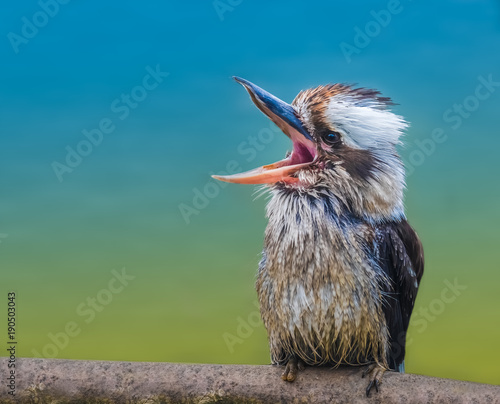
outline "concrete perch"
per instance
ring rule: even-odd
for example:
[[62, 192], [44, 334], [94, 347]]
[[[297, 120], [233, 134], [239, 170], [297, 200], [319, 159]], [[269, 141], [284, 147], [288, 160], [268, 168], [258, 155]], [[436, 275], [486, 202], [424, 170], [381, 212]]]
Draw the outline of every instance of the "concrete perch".
[[294, 383], [283, 382], [280, 378], [282, 368], [274, 366], [225, 365], [90, 361], [19, 358], [16, 364], [16, 397], [7, 394], [7, 358], [0, 358], [2, 378], [0, 393], [0, 403], [140, 403], [253, 403], [388, 403], [500, 403], [500, 386], [489, 385], [408, 374], [386, 373], [379, 393], [372, 392], [368, 399], [365, 395], [367, 380], [361, 378], [362, 368], [306, 368]]

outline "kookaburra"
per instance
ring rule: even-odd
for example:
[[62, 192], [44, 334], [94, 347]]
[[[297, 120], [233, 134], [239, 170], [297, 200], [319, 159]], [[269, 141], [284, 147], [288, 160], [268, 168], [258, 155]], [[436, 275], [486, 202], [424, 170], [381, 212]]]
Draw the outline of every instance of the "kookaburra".
[[371, 375], [366, 394], [374, 387], [378, 391], [384, 370], [404, 371], [406, 334], [424, 267], [423, 248], [416, 233], [406, 220], [403, 202], [405, 183], [404, 165], [396, 149], [407, 124], [403, 118], [390, 111], [391, 101], [377, 91], [340, 84], [326, 85], [299, 92], [290, 106], [247, 80], [235, 78], [248, 92], [255, 105], [275, 123], [293, 142], [293, 151], [283, 160], [240, 174], [214, 177], [222, 181], [246, 184], [266, 184], [272, 196], [267, 206], [268, 224], [256, 283], [262, 318], [268, 333], [272, 363], [285, 366], [282, 379], [291, 382], [295, 380], [298, 370], [306, 366], [368, 365], [362, 375]]

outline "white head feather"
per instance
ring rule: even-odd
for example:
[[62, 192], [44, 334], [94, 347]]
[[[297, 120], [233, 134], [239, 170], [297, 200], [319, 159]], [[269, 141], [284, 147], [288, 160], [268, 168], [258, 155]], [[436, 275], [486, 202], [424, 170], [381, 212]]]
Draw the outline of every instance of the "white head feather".
[[375, 99], [363, 99], [347, 94], [339, 94], [332, 97], [328, 104], [326, 111], [325, 116], [344, 136], [344, 142], [351, 147], [363, 149], [383, 149], [401, 144], [400, 137], [408, 125], [404, 118], [395, 114], [388, 110], [386, 106]]

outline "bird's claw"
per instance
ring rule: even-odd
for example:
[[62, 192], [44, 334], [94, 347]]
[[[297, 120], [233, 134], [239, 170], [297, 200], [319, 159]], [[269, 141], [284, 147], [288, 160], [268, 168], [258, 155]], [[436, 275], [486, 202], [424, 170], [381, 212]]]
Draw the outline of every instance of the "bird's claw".
[[381, 366], [377, 364], [371, 364], [364, 370], [362, 374], [362, 378], [371, 373], [370, 381], [366, 389], [366, 396], [368, 397], [373, 387], [375, 390], [378, 394], [383, 374], [385, 373], [386, 369]]
[[301, 360], [296, 359], [298, 358], [291, 358], [286, 365], [285, 369], [281, 376], [282, 380], [290, 382], [293, 382], [296, 378], [299, 370], [301, 371], [305, 369], [305, 363]]
[[379, 380], [375, 379], [372, 379], [369, 384], [366, 390], [366, 395], [368, 398], [370, 391], [374, 386], [377, 393], [379, 392], [379, 388], [380, 384]]

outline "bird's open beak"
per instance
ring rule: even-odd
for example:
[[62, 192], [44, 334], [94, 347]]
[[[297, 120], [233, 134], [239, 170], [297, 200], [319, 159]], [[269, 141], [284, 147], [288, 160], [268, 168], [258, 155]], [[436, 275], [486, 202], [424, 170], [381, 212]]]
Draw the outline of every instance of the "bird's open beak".
[[238, 77], [233, 77], [237, 82], [243, 85], [248, 92], [252, 100], [258, 108], [272, 120], [293, 142], [293, 151], [288, 157], [275, 163], [257, 168], [246, 172], [233, 175], [223, 176], [214, 175], [213, 178], [223, 181], [228, 182], [247, 184], [266, 184], [279, 182], [281, 181], [289, 183], [297, 182], [299, 180], [291, 175], [310, 165], [316, 157], [316, 147], [312, 137], [305, 128], [298, 117], [296, 112], [292, 106], [284, 102], [261, 88], [246, 80]]

